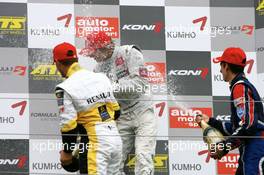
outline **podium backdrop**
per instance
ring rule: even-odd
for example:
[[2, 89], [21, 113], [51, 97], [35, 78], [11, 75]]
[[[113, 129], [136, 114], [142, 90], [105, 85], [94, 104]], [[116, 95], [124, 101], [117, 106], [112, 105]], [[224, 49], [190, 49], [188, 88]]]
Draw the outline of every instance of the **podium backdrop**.
[[[142, 49], [148, 70], [148, 76], [153, 95], [155, 114], [159, 121], [155, 165], [155, 174], [188, 175], [219, 175], [234, 174], [239, 156], [236, 151], [229, 154], [220, 161], [216, 161], [207, 159], [207, 148], [202, 139], [201, 131], [194, 122], [194, 116], [198, 113], [203, 113], [221, 120], [229, 120], [229, 89], [228, 85], [221, 76], [219, 64], [213, 64], [212, 59], [221, 55], [226, 46], [240, 47], [246, 51], [248, 63], [245, 69], [246, 76], [256, 85], [262, 97], [264, 96], [264, 0], [259, 0], [91, 0], [0, 0], [0, 127], [0, 174], [6, 175], [11, 173], [26, 174], [66, 174], [59, 163], [59, 151], [61, 145], [57, 104], [54, 92], [54, 86], [62, 81], [52, 61], [52, 48], [60, 42], [69, 42], [77, 46], [79, 52], [84, 46], [84, 37], [93, 31], [103, 30], [113, 37], [117, 45], [133, 44], [137, 45]], [[91, 70], [96, 63], [90, 58], [79, 56], [81, 65]], [[126, 172], [133, 172], [135, 158], [133, 152], [129, 155], [126, 165]]]

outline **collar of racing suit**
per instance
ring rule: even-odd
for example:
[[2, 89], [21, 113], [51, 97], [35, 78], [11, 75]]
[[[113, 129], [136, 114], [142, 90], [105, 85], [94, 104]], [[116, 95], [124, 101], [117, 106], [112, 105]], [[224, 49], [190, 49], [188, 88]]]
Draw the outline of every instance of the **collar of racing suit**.
[[78, 63], [76, 62], [77, 63], [73, 63], [69, 68], [67, 72], [66, 78], [67, 77], [68, 78], [69, 77], [78, 71], [82, 69]]
[[230, 90], [231, 90], [235, 83], [240, 80], [245, 79], [246, 79], [245, 74], [243, 73], [238, 73], [235, 77], [231, 82], [230, 87], [229, 86]]

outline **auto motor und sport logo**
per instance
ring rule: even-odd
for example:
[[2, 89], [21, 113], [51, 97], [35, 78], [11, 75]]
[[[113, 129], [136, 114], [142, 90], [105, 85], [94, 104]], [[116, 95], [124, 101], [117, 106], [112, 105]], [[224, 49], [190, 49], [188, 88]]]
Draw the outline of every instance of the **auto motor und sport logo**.
[[0, 16], [0, 34], [3, 35], [11, 35], [9, 34], [18, 35], [25, 35], [26, 33], [26, 24], [25, 26], [26, 21], [26, 17], [20, 16]]
[[147, 70], [147, 74], [146, 78], [148, 79], [149, 83], [156, 84], [160, 84], [165, 83], [165, 63], [149, 62], [147, 63], [145, 63]]
[[217, 161], [217, 164], [218, 174], [233, 174], [235, 173], [237, 168], [239, 164], [238, 165], [239, 156], [240, 158], [239, 154], [238, 154], [230, 153], [232, 154], [228, 154], [222, 158], [223, 159]]
[[199, 125], [195, 122], [195, 118], [197, 114], [205, 114], [210, 117], [212, 116], [212, 109], [210, 108], [192, 108], [184, 109], [175, 107], [171, 107], [170, 109], [169, 107], [170, 124], [170, 128], [199, 128]]
[[168, 75], [173, 76], [192, 76], [201, 77], [202, 79], [206, 79], [206, 77], [208, 74], [209, 69], [207, 68], [199, 68], [192, 70], [188, 69], [178, 70], [170, 70], [168, 74]]
[[82, 38], [80, 37], [85, 37], [88, 35], [92, 33], [95, 33], [100, 31], [104, 31], [105, 33], [113, 38], [119, 38], [119, 25], [118, 18], [116, 17], [89, 17], [77, 16], [75, 20], [76, 20], [76, 36]]
[[27, 67], [26, 66], [18, 65], [16, 66], [1, 66], [0, 69], [0, 75], [13, 75], [20, 76], [24, 76], [26, 75], [26, 71]]

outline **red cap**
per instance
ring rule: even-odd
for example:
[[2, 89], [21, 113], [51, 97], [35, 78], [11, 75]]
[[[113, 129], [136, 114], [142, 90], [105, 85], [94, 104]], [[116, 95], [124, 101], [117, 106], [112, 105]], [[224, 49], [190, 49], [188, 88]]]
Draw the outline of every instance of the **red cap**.
[[240, 66], [245, 67], [246, 63], [246, 55], [244, 51], [240, 48], [237, 48], [232, 47], [225, 49], [225, 50], [222, 55], [221, 57], [214, 58], [213, 61], [214, 63], [225, 62], [236, 65]]
[[69, 43], [64, 42], [60, 44], [58, 44], [58, 45], [54, 47], [53, 52], [53, 56], [54, 62], [58, 61], [62, 61], [69, 60], [77, 58], [77, 52], [75, 46], [73, 46], [73, 45]]
[[109, 36], [104, 32], [102, 31], [98, 31], [100, 32], [89, 34], [87, 37], [85, 43], [85, 48], [81, 50], [80, 54], [89, 56], [91, 54], [97, 49], [102, 48], [106, 46], [111, 43], [112, 40], [110, 36]]

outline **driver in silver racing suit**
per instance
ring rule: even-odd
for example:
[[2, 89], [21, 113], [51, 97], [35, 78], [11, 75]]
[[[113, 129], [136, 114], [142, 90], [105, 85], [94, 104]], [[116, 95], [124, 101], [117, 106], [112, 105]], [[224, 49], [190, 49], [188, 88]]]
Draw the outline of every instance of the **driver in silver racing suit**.
[[144, 66], [144, 61], [143, 56], [139, 48], [133, 45], [116, 46], [108, 35], [103, 32], [99, 32], [90, 35], [87, 37], [86, 46], [81, 52], [80, 54], [94, 58], [97, 63], [94, 70], [96, 72], [104, 72], [112, 82], [114, 89], [114, 94], [118, 101], [121, 107], [121, 115], [118, 120], [117, 124], [123, 143], [123, 158], [120, 167], [120, 172], [124, 175], [124, 164], [128, 154], [135, 145], [135, 154], [136, 158], [135, 165], [135, 175], [150, 175], [154, 174], [154, 164], [153, 160], [155, 153], [157, 129], [157, 122], [154, 114], [153, 105], [151, 99], [151, 95], [149, 91], [149, 85], [145, 77], [147, 76], [147, 70]]

